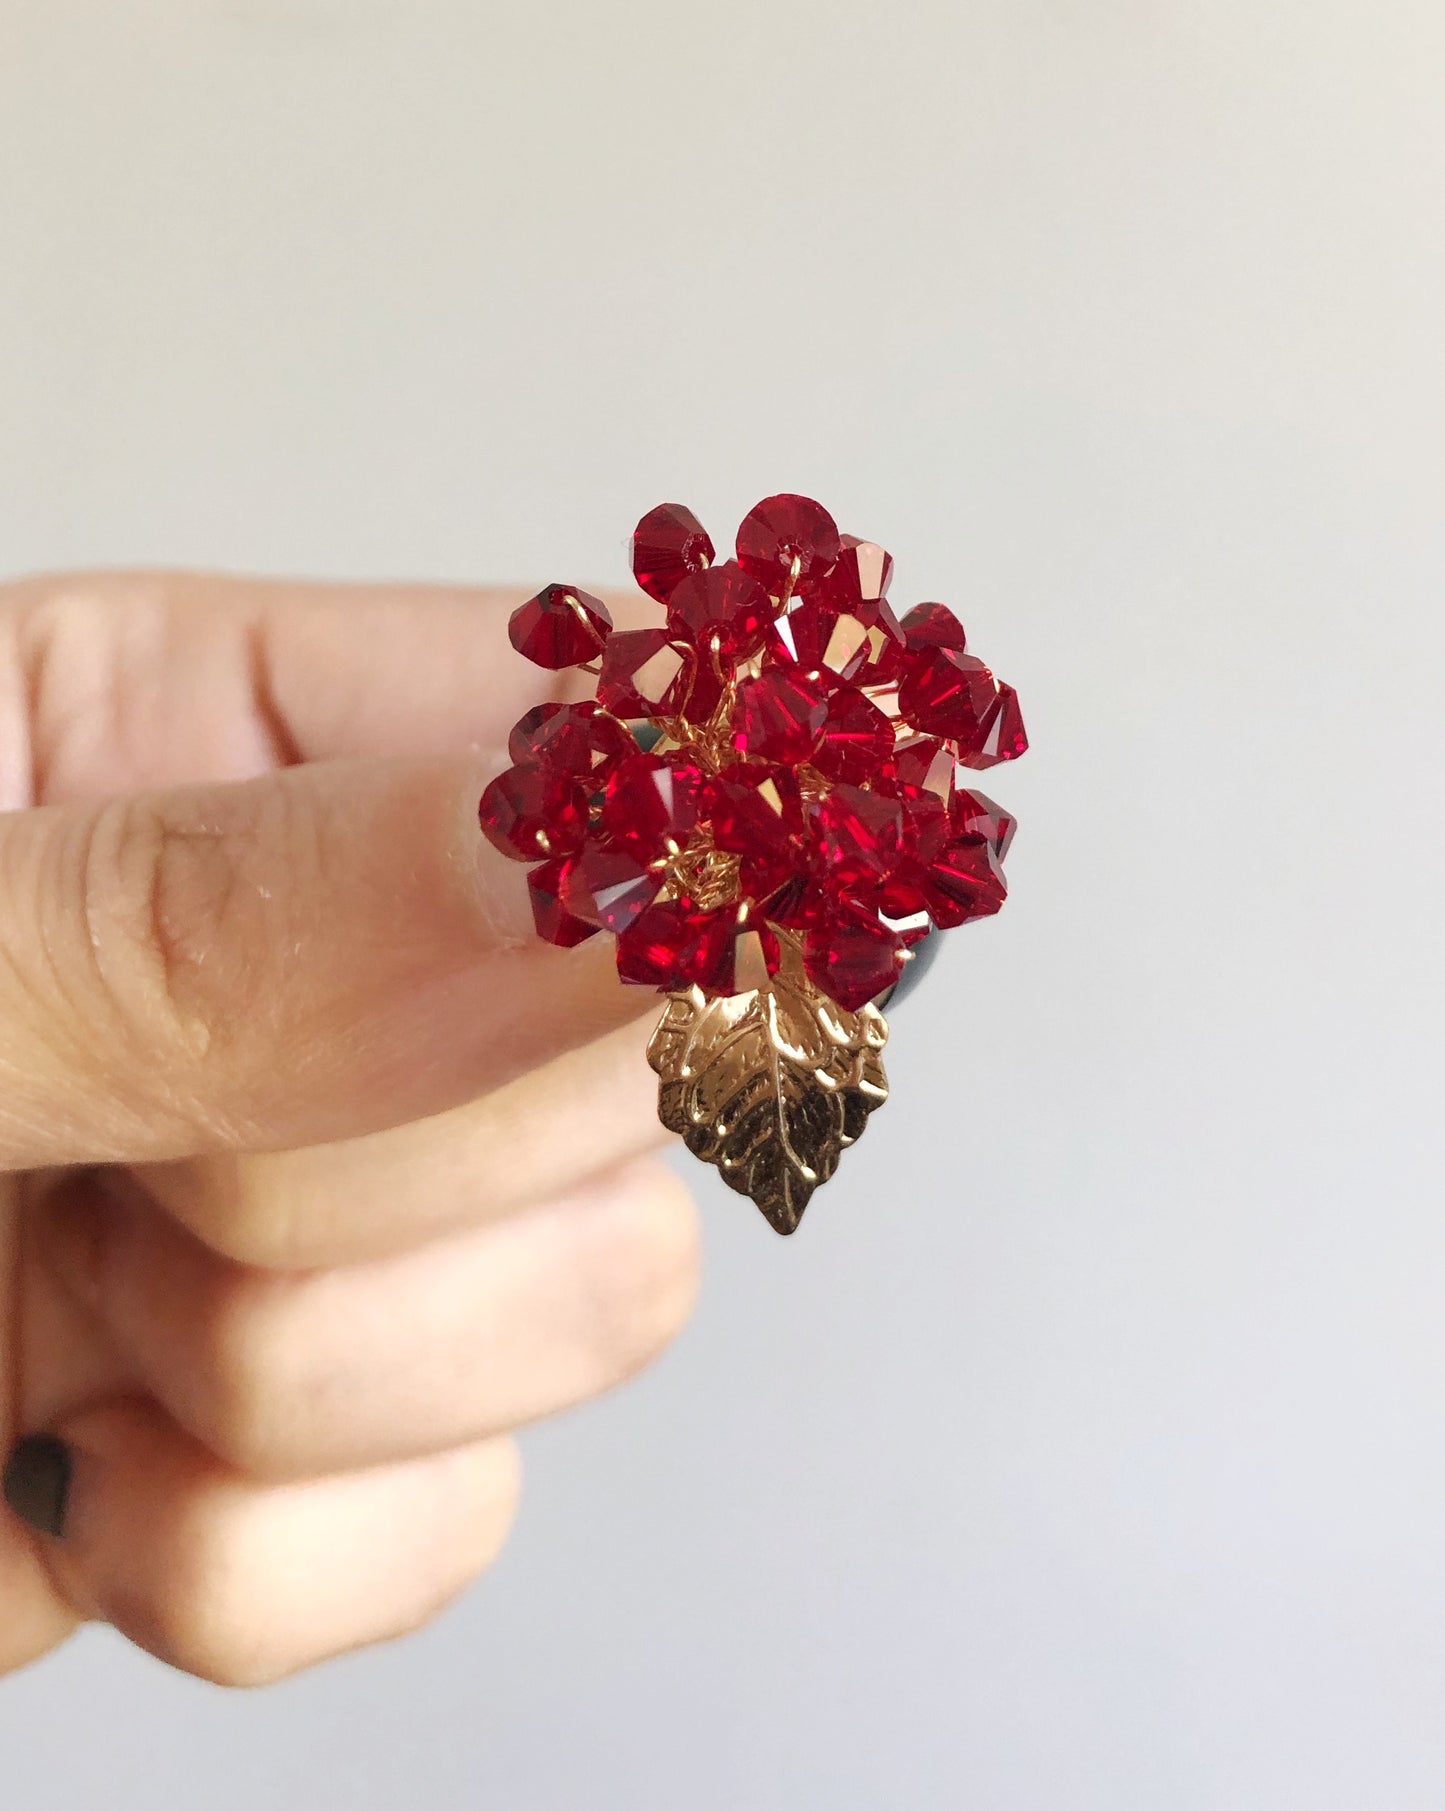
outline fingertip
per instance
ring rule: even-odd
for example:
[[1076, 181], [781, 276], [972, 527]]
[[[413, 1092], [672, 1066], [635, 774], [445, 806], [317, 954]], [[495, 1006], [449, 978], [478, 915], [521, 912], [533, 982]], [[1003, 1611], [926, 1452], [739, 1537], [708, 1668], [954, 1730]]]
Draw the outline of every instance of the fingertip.
[[273, 1485], [252, 1480], [214, 1458], [150, 1402], [117, 1398], [68, 1416], [53, 1433], [20, 1441], [23, 1474], [45, 1452], [43, 1480], [20, 1478], [28, 1521], [50, 1519], [59, 1447], [69, 1482], [61, 1537], [45, 1536], [53, 1583], [77, 1616], [104, 1620], [162, 1662], [215, 1684], [239, 1688], [265, 1685], [344, 1652], [406, 1634], [430, 1620], [494, 1560], [512, 1526], [519, 1495], [519, 1462], [514, 1442], [492, 1438], [443, 1453], [316, 1480]]

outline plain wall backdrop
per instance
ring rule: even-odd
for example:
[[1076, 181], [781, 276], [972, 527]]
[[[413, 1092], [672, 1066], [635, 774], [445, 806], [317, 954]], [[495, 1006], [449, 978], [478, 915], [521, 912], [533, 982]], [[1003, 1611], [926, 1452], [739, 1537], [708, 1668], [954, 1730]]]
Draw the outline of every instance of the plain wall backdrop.
[[893, 1028], [893, 1100], [789, 1243], [699, 1169], [709, 1246], [694, 1327], [639, 1387], [528, 1436], [525, 1513], [497, 1571], [425, 1635], [249, 1698], [186, 1682], [96, 1631], [0, 1689], [0, 1802], [33, 1811], [199, 1806], [209, 1811], [803, 1811], [1438, 1811], [1445, 1799], [1445, 1210], [1441, 1099], [1445, 428], [1445, 12], [1437, 0], [619, 0], [91, 0], [0, 0], [0, 567], [183, 563], [318, 574], [621, 582], [631, 523], [662, 497], [685, 500], [722, 536], [760, 494], [803, 489], [897, 554], [899, 599], [946, 598], [1023, 697], [1034, 750], [985, 782], [1022, 818], [1003, 917], [959, 932]]

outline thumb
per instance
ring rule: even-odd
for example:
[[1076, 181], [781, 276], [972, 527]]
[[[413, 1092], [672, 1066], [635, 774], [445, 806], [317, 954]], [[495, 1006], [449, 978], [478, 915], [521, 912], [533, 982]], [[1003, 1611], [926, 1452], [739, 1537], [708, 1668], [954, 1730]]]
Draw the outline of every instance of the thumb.
[[415, 761], [363, 760], [298, 766], [240, 784], [192, 788], [0, 815], [0, 1167], [148, 1160], [222, 1149], [288, 1148], [363, 1133], [452, 1107], [573, 1044], [598, 1036], [647, 1003], [619, 987], [600, 943], [562, 952], [534, 938], [523, 873], [482, 841], [475, 806], [491, 768], [482, 756]]

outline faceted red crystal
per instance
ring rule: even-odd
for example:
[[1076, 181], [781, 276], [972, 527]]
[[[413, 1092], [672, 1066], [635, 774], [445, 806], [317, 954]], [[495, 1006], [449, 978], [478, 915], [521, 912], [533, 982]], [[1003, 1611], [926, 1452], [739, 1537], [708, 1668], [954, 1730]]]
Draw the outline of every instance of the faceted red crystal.
[[579, 784], [570, 777], [539, 766], [519, 766], [508, 770], [490, 782], [480, 801], [479, 816], [483, 831], [497, 848], [518, 859], [529, 860], [569, 853], [580, 845], [587, 825], [587, 799]]
[[848, 687], [839, 687], [828, 700], [822, 738], [812, 757], [812, 765], [828, 779], [858, 784], [875, 776], [895, 750], [893, 724], [865, 695]]
[[[787, 493], [765, 498], [750, 511], [738, 529], [736, 548], [739, 563], [775, 595], [790, 589], [807, 591], [831, 569], [838, 558], [842, 543], [835, 521], [822, 506], [810, 499]], [[794, 563], [798, 573], [793, 580]]]
[[[927, 904], [917, 873], [912, 864], [907, 864], [881, 884], [871, 902], [885, 918], [895, 922], [916, 919], [919, 914], [924, 914], [926, 920]], [[899, 932], [907, 939], [908, 933]]]
[[764, 899], [783, 885], [800, 864], [797, 843], [803, 824], [801, 795], [796, 775], [788, 768], [749, 764], [736, 764], [708, 783], [707, 808], [713, 842], [718, 849], [741, 856], [740, 885], [744, 896], [756, 900]]
[[668, 622], [674, 633], [705, 653], [716, 647], [721, 658], [742, 659], [760, 650], [774, 613], [772, 603], [761, 585], [735, 562], [728, 561], [688, 575], [675, 588], [668, 601]]
[[670, 845], [684, 847], [698, 821], [702, 779], [698, 768], [685, 760], [672, 760], [652, 754], [639, 754], [624, 762], [609, 779], [604, 793], [600, 822], [604, 834], [646, 863], [662, 858]]
[[517, 720], [509, 734], [508, 749], [509, 755], [514, 764], [522, 764], [534, 761], [536, 757], [533, 739], [546, 722], [564, 708], [560, 702], [551, 701], [542, 703], [530, 709]]
[[827, 718], [827, 699], [823, 691], [800, 674], [795, 675], [775, 667], [737, 685], [732, 716], [732, 746], [745, 758], [789, 764], [805, 761], [818, 745]]
[[801, 795], [796, 773], [789, 767], [758, 764], [734, 764], [708, 783], [707, 813], [717, 848], [743, 854], [758, 844], [781, 849], [802, 832], [803, 818]]
[[617, 966], [620, 979], [626, 983], [652, 986], [671, 991], [695, 985], [723, 994], [733, 991], [737, 920], [734, 910], [703, 911], [683, 900], [673, 899], [656, 902], [636, 917], [617, 939]]
[[[766, 657], [770, 662], [797, 667], [802, 672], [819, 677], [824, 674], [825, 658], [839, 620], [839, 612], [821, 600], [810, 600], [798, 604], [777, 618], [765, 638]], [[826, 677], [831, 681], [839, 676], [830, 669]]]
[[714, 545], [693, 513], [682, 505], [665, 502], [647, 513], [638, 524], [631, 541], [632, 570], [641, 590], [665, 606], [678, 583], [688, 574], [710, 567], [715, 556]]
[[807, 934], [804, 952], [807, 971], [819, 988], [838, 1005], [853, 1012], [859, 1010], [896, 983], [904, 965], [904, 941], [871, 914], [846, 905]]
[[1014, 817], [981, 792], [961, 788], [954, 794], [949, 813], [953, 835], [961, 840], [980, 838], [990, 847], [997, 861], [1002, 862], [1013, 840], [1017, 825]]
[[955, 759], [951, 751], [940, 738], [913, 736], [898, 744], [879, 781], [882, 788], [903, 797], [909, 790], [930, 791], [947, 806], [953, 796]]
[[927, 789], [909, 789], [901, 803], [903, 812], [902, 847], [909, 863], [926, 867], [938, 858], [953, 834], [948, 810], [942, 799]]
[[684, 670], [693, 657], [677, 649], [666, 631], [658, 627], [639, 630], [615, 632], [609, 639], [603, 656], [596, 697], [603, 708], [618, 718], [642, 718], [675, 713], [680, 678], [684, 690], [687, 682]]
[[661, 886], [661, 875], [626, 850], [590, 843], [571, 861], [563, 881], [563, 904], [574, 917], [587, 925], [621, 933], [653, 902]]
[[590, 661], [600, 653], [613, 627], [610, 615], [603, 601], [573, 587], [551, 585], [519, 607], [509, 620], [509, 634], [513, 647], [535, 664], [554, 671]]
[[837, 886], [880, 881], [894, 868], [900, 856], [902, 837], [902, 808], [899, 800], [846, 783], [835, 785], [810, 808], [819, 870], [835, 897]]
[[573, 858], [556, 858], [535, 868], [528, 875], [529, 895], [537, 932], [544, 940], [563, 947], [573, 947], [596, 933], [597, 925], [580, 920], [568, 911], [563, 901], [569, 871], [573, 865]]
[[959, 739], [959, 757], [962, 764], [970, 768], [981, 769], [1018, 758], [1027, 750], [1028, 744], [1015, 689], [1009, 684], [999, 684], [995, 701], [983, 718], [970, 742]]
[[992, 849], [983, 841], [957, 842], [949, 844], [920, 876], [920, 888], [931, 916], [940, 929], [952, 928], [979, 917], [990, 915], [1000, 910], [1007, 888]]
[[899, 695], [900, 709], [909, 723], [924, 734], [943, 737], [971, 747], [995, 708], [999, 687], [990, 670], [978, 659], [950, 648], [926, 648], [906, 653]]
[[901, 674], [906, 644], [901, 627], [886, 599], [880, 599], [871, 605], [865, 604], [860, 608], [869, 615], [867, 644], [863, 661], [852, 673], [852, 682], [861, 687], [875, 688], [895, 685]]
[[804, 932], [820, 920], [828, 905], [822, 886], [813, 872], [800, 869], [792, 873], [781, 887], [763, 902], [765, 915], [768, 921], [794, 932]]
[[525, 714], [514, 727], [508, 744], [514, 762], [537, 762], [559, 772], [568, 773], [582, 781], [603, 781], [623, 760], [638, 752], [636, 741], [623, 723], [603, 711], [590, 699], [573, 705], [545, 704]]
[[846, 682], [861, 686], [884, 685], [897, 678], [904, 649], [902, 635], [885, 600], [878, 600], [858, 606], [856, 610], [840, 611], [822, 597], [807, 599], [778, 619], [771, 631], [767, 644], [774, 658], [833, 683]]
[[858, 610], [860, 605], [884, 599], [893, 573], [893, 557], [879, 545], [845, 534], [841, 539], [841, 551], [835, 564], [818, 586], [818, 593], [839, 610]]
[[901, 623], [909, 649], [943, 648], [963, 652], [966, 646], [966, 636], [963, 626], [948, 607], [940, 603], [921, 603], [907, 612]]

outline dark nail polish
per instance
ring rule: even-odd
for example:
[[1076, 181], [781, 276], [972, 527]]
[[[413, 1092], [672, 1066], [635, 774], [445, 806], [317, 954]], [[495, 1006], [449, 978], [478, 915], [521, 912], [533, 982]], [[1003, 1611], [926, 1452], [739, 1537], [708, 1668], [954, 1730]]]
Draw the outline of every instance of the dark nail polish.
[[3, 1496], [13, 1513], [39, 1532], [54, 1537], [63, 1536], [72, 1474], [71, 1453], [64, 1443], [50, 1435], [33, 1435], [20, 1440], [12, 1451], [3, 1471]]

